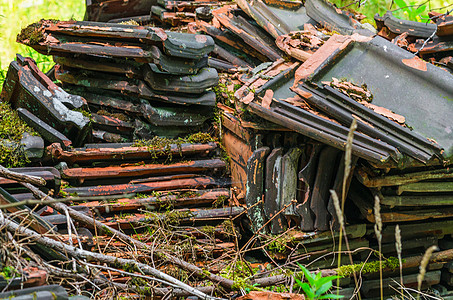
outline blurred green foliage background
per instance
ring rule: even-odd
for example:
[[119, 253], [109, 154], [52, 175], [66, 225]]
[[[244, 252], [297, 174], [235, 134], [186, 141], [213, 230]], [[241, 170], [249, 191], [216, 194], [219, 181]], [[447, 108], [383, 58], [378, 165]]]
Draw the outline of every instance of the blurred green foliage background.
[[374, 25], [374, 15], [378, 12], [381, 16], [388, 10], [392, 10], [394, 16], [401, 19], [423, 22], [429, 21], [428, 14], [429, 11], [434, 11], [444, 13], [453, 8], [453, 0], [360, 0], [360, 7], [358, 4], [358, 0], [353, 1], [351, 0], [332, 0], [330, 1], [338, 6], [336, 7], [345, 7], [361, 13], [365, 15], [367, 20]]
[[38, 54], [30, 48], [20, 44], [16, 43], [16, 37], [22, 28], [41, 19], [58, 19], [67, 20], [72, 18], [78, 20], [82, 20], [85, 12], [85, 0], [0, 0], [0, 69], [4, 71], [15, 57], [15, 53], [19, 53], [24, 56], [30, 56], [37, 60], [39, 67], [46, 72], [52, 65], [52, 61], [51, 57]]

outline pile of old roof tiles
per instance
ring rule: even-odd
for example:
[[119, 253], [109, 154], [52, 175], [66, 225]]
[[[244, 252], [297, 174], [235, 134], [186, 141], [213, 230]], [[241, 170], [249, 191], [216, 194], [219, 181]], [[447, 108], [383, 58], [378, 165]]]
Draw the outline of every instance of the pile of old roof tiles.
[[[346, 195], [345, 211], [350, 248], [377, 247], [376, 237], [371, 223], [377, 222], [373, 207], [376, 195], [380, 200], [381, 220], [384, 224], [383, 251], [385, 256], [395, 255], [395, 225], [399, 224], [403, 238], [403, 256], [421, 255], [432, 244], [447, 250], [453, 233], [451, 177], [452, 139], [449, 121], [453, 115], [450, 100], [453, 96], [453, 77], [443, 69], [426, 62], [399, 46], [363, 28], [357, 28], [353, 18], [343, 23], [346, 12], [333, 11], [326, 2], [308, 0], [296, 10], [294, 3], [274, 5], [269, 1], [238, 1], [239, 6], [264, 29], [275, 38], [278, 47], [296, 60], [289, 61], [277, 60], [261, 69], [256, 76], [240, 75], [229, 83], [242, 85], [235, 93], [237, 110], [223, 106], [224, 144], [232, 160], [231, 168], [233, 185], [243, 191], [242, 195], [247, 205], [252, 228], [266, 234], [282, 234], [288, 238], [287, 249], [276, 255], [274, 259], [300, 261], [309, 264], [313, 268], [327, 268], [332, 265], [332, 257], [326, 259], [325, 252], [338, 247], [338, 240], [333, 244], [331, 229], [338, 230], [339, 225], [330, 190]], [[442, 268], [442, 264], [433, 264], [426, 284], [431, 286], [442, 282], [449, 286], [450, 269]], [[352, 121], [357, 120], [357, 128], [352, 143], [351, 175], [345, 178], [345, 150]], [[372, 276], [364, 278], [361, 293], [365, 298], [379, 297], [379, 280]], [[408, 286], [415, 284], [417, 268], [404, 269], [404, 281]], [[341, 35], [315, 29], [312, 24], [328, 22], [327, 28], [338, 28]], [[304, 17], [298, 19], [301, 23], [285, 22], [295, 15]], [[288, 232], [294, 225], [305, 233]], [[356, 262], [365, 260], [360, 253], [353, 257]], [[394, 293], [386, 281], [386, 295]], [[436, 52], [437, 57], [443, 57], [443, 52]], [[442, 14], [438, 20], [450, 18]], [[353, 281], [342, 285], [354, 285]], [[314, 231], [316, 235], [305, 234]]]
[[[153, 223], [192, 225], [182, 236], [190, 236], [196, 246], [187, 254], [203, 265], [202, 258], [208, 250], [210, 258], [224, 257], [239, 249], [231, 234], [232, 224], [224, 220], [234, 220], [247, 212], [240, 233], [253, 236], [250, 241], [241, 240], [242, 251], [252, 250], [258, 236], [265, 254], [278, 264], [299, 262], [313, 269], [331, 269], [339, 263], [332, 253], [340, 249], [351, 249], [354, 264], [370, 259], [370, 248], [378, 249], [374, 223], [383, 222], [381, 253], [386, 257], [396, 256], [395, 230], [398, 223], [403, 243], [403, 281], [405, 286], [417, 288], [418, 264], [412, 264], [433, 244], [445, 251], [453, 247], [453, 176], [450, 168], [453, 148], [452, 129], [446, 120], [452, 120], [453, 76], [443, 68], [451, 68], [451, 39], [453, 19], [452, 15], [431, 13], [431, 24], [398, 20], [390, 13], [375, 17], [378, 31], [359, 21], [363, 16], [338, 9], [323, 0], [289, 1], [258, 1], [236, 0], [237, 5], [215, 1], [92, 1], [88, 2], [85, 22], [41, 21], [26, 28], [18, 37], [19, 41], [45, 54], [52, 54], [57, 65], [49, 75], [62, 82], [62, 88], [38, 70], [32, 59], [19, 57], [11, 65], [2, 95], [18, 112], [20, 117], [39, 133], [48, 146], [43, 164], [57, 167], [26, 168], [15, 171], [46, 178], [46, 188], [72, 199], [74, 209], [150, 243], [153, 236], [140, 236]], [[217, 92], [217, 106], [221, 113], [218, 127], [224, 148], [230, 159], [229, 176], [225, 176], [226, 164], [218, 155], [218, 145], [212, 142], [194, 143], [159, 138], [146, 142], [131, 141], [159, 136], [175, 137], [203, 127], [211, 116], [216, 96], [208, 89], [218, 83], [217, 71], [222, 72]], [[448, 298], [453, 287], [452, 259], [430, 262], [422, 287]], [[45, 207], [27, 217], [36, 219], [35, 231], [43, 232], [53, 225], [67, 231], [67, 217]], [[366, 300], [380, 297], [380, 277], [373, 271], [362, 275], [360, 293]], [[13, 181], [5, 179], [0, 190], [6, 202], [31, 199], [32, 195]], [[344, 199], [347, 242], [340, 243], [339, 222], [331, 190]], [[394, 295], [399, 270], [386, 268], [384, 272], [384, 295]], [[99, 236], [93, 245], [91, 231], [82, 232], [85, 247], [98, 248], [113, 245], [108, 236]], [[342, 295], [352, 296], [357, 286], [349, 272], [340, 282]], [[125, 257], [133, 255], [125, 243], [116, 240], [111, 255]], [[216, 241], [207, 245], [202, 226], [208, 221]], [[118, 24], [122, 22], [146, 25], [159, 23], [170, 32], [159, 28]], [[376, 198], [380, 203], [380, 215], [376, 217], [374, 207]], [[115, 281], [125, 283], [127, 278], [116, 274]], [[222, 207], [218, 199], [236, 204]], [[357, 126], [352, 139], [350, 127], [354, 122]], [[169, 244], [178, 244], [182, 240], [176, 236]], [[61, 179], [72, 186], [61, 186]], [[344, 153], [350, 148], [352, 158]], [[164, 212], [169, 205], [175, 210]]]
[[[65, 203], [70, 203], [70, 208], [94, 221], [100, 221], [105, 226], [120, 230], [150, 247], [157, 247], [178, 255], [182, 259], [208, 267], [216, 273], [220, 272], [223, 262], [212, 265], [216, 258], [228, 257], [236, 251], [235, 239], [240, 236], [233, 221], [239, 220], [244, 207], [230, 205], [230, 181], [222, 175], [226, 172], [226, 163], [218, 157], [218, 144], [214, 142], [199, 143], [192, 135], [189, 142], [153, 139], [149, 144], [88, 144], [80, 148], [63, 149], [62, 144], [54, 143], [48, 146], [43, 163], [55, 167], [38, 167], [12, 168], [8, 170], [21, 174], [45, 179], [46, 185], [40, 188], [57, 198], [64, 198]], [[114, 239], [106, 233], [102, 233], [91, 225], [77, 226], [75, 237], [67, 216], [58, 212], [51, 206], [42, 205], [38, 209], [23, 205], [6, 208], [7, 216], [19, 223], [29, 224], [30, 228], [41, 234], [58, 231], [57, 238], [61, 241], [78, 244], [86, 250], [97, 252], [102, 247], [104, 255], [147, 262], [151, 255], [131, 249], [127, 241]], [[13, 179], [0, 178], [0, 205], [6, 205], [34, 200], [34, 195]], [[45, 284], [45, 278], [54, 274], [41, 268], [25, 268], [14, 280], [12, 289], [28, 286], [39, 286]], [[33, 252], [51, 261], [67, 260], [61, 254], [39, 244], [30, 246]], [[102, 276], [109, 276], [115, 283], [127, 283], [132, 279], [126, 274], [105, 271]], [[164, 294], [168, 292], [151, 289], [151, 293]], [[163, 261], [158, 263], [163, 270], [168, 270]], [[12, 283], [5, 279], [5, 286]]]
[[[46, 185], [43, 190], [70, 201], [73, 209], [110, 227], [121, 230], [150, 245], [157, 243], [152, 234], [157, 228], [172, 228], [176, 231], [162, 233], [163, 238], [168, 233], [168, 251], [180, 250], [179, 255], [201, 264], [208, 258], [213, 259], [234, 252], [232, 221], [244, 211], [243, 207], [229, 205], [230, 193], [230, 179], [225, 178], [226, 164], [220, 157], [219, 147], [209, 134], [195, 131], [208, 129], [214, 112], [215, 93], [208, 90], [218, 82], [217, 70], [207, 67], [207, 54], [215, 48], [212, 39], [207, 36], [170, 32], [157, 28], [87, 22], [63, 22], [43, 20], [24, 29], [17, 39], [47, 55], [54, 55], [55, 67], [48, 75], [41, 72], [32, 59], [19, 56], [9, 67], [2, 94], [2, 101], [9, 103], [23, 121], [41, 136], [29, 136], [39, 140], [39, 145], [28, 146], [27, 159], [32, 159], [31, 150], [39, 152], [32, 164], [40, 164], [46, 167], [15, 168], [11, 171], [46, 179]], [[35, 212], [25, 205], [7, 208], [10, 214], [22, 209], [30, 213], [26, 218], [36, 232], [43, 233], [57, 229], [65, 240], [71, 239], [68, 217], [45, 205]], [[108, 255], [124, 258], [135, 257], [128, 243], [111, 241], [111, 237], [99, 233], [93, 238], [95, 231], [80, 227], [77, 231], [82, 247], [92, 250], [109, 247]], [[13, 180], [2, 178], [0, 202], [5, 205], [22, 201], [31, 201], [34, 197], [28, 190]], [[36, 253], [52, 260], [62, 260], [56, 253], [37, 246], [31, 249]], [[34, 277], [23, 271], [20, 283], [25, 284]], [[128, 282], [130, 277], [115, 274], [115, 282]], [[20, 223], [25, 220], [20, 215], [14, 219]], [[60, 81], [58, 86], [52, 79]]]
[[[204, 36], [165, 31], [159, 28], [139, 27], [128, 25], [71, 21], [59, 22], [42, 20], [22, 30], [18, 37], [18, 41], [32, 47], [39, 52], [53, 55], [56, 63], [54, 70], [54, 77], [63, 83], [64, 94], [58, 100], [60, 89], [56, 93], [51, 89], [57, 89], [51, 81], [47, 83], [39, 71], [32, 71], [30, 80], [44, 82], [48, 86], [43, 86], [28, 96], [31, 100], [23, 104], [13, 89], [6, 97], [16, 107], [23, 107], [33, 114], [39, 115], [38, 106], [55, 119], [56, 129], [67, 136], [76, 137], [74, 142], [79, 145], [93, 137], [94, 141], [117, 142], [126, 142], [135, 139], [148, 139], [154, 136], [181, 136], [201, 128], [206, 120], [212, 117], [215, 100], [214, 92], [206, 90], [218, 83], [218, 75], [215, 69], [207, 67], [207, 54], [214, 49], [214, 43], [211, 38]], [[47, 93], [53, 95], [52, 101], [69, 102], [61, 111], [54, 105], [38, 100], [40, 93], [45, 98]], [[24, 65], [16, 61], [10, 69], [12, 73], [31, 64], [28, 60]], [[83, 111], [91, 111], [87, 116], [83, 115]], [[83, 110], [76, 112], [72, 109]]]

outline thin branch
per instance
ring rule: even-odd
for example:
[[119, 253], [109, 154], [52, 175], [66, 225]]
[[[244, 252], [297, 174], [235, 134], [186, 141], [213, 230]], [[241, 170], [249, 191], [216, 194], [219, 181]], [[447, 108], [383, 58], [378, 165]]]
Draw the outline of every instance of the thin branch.
[[142, 271], [146, 274], [158, 277], [162, 280], [167, 281], [190, 293], [202, 299], [210, 300], [215, 298], [207, 295], [167, 274], [160, 271], [150, 266], [131, 259], [124, 259], [92, 252], [86, 250], [82, 250], [51, 239], [43, 236], [31, 230], [3, 218], [0, 223], [0, 225], [4, 225], [9, 231], [18, 232], [31, 238], [36, 242], [43, 245], [58, 251], [64, 252], [73, 257], [81, 259], [94, 260], [113, 266], [120, 266], [124, 267], [129, 266]]
[[25, 182], [40, 186], [45, 186], [46, 182], [43, 178], [35, 176], [29, 175], [24, 174], [12, 171], [0, 165], [0, 177], [2, 177], [20, 182]]
[[167, 281], [163, 280], [157, 278], [135, 273], [133, 273], [125, 271], [115, 268], [105, 266], [97, 265], [82, 261], [81, 263], [91, 267], [108, 270], [110, 271], [117, 272], [124, 275], [145, 279], [158, 282], [172, 287], [175, 288], [179, 288], [179, 286], [171, 283]]
[[[111, 227], [106, 225], [99, 221], [83, 214], [62, 203], [56, 202], [48, 205], [63, 214], [68, 210], [70, 216], [79, 222], [88, 226], [94, 226], [98, 232], [111, 236], [115, 235], [120, 239], [131, 244], [140, 249], [150, 250], [150, 247], [144, 243], [139, 241], [124, 233]], [[175, 264], [180, 267], [194, 274], [199, 277], [207, 279], [219, 284], [228, 289], [233, 289], [234, 281], [212, 273], [205, 271], [200, 268], [177, 257], [171, 255], [158, 248], [154, 251], [160, 258]], [[48, 196], [37, 188], [30, 184], [26, 183], [21, 183], [31, 191], [34, 196], [38, 199], [45, 197], [52, 199], [52, 197]]]
[[17, 202], [0, 205], [0, 209], [5, 209], [13, 207], [16, 207], [24, 205], [49, 205], [54, 203], [58, 203], [62, 202], [71, 201], [71, 199], [63, 198], [62, 199], [42, 200], [32, 200], [30, 199], [24, 200]]

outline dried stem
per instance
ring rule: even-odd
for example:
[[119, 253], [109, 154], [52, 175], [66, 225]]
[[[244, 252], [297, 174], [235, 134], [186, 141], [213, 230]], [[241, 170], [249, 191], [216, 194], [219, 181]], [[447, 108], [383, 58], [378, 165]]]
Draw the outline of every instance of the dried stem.
[[156, 277], [171, 285], [175, 285], [191, 294], [203, 299], [215, 299], [212, 297], [207, 295], [184, 283], [171, 276], [168, 275], [148, 265], [136, 261], [132, 259], [124, 259], [83, 250], [70, 246], [43, 236], [31, 230], [17, 224], [9, 220], [2, 218], [0, 225], [5, 225], [7, 229], [12, 232], [16, 232], [25, 235], [40, 244], [50, 248], [67, 254], [75, 258], [84, 259], [88, 261], [93, 260], [98, 262], [107, 264], [113, 267], [131, 268]]
[[383, 300], [383, 284], [382, 263], [382, 221], [380, 211], [380, 200], [378, 196], [375, 196], [374, 212], [375, 218], [375, 225], [374, 227], [376, 235], [378, 242], [379, 249], [379, 253], [380, 285], [380, 290], [381, 300]]
[[[426, 271], [427, 265], [429, 264], [431, 256], [432, 256], [433, 252], [438, 250], [438, 246], [433, 245], [427, 249], [421, 261], [419, 269], [419, 273], [417, 277], [418, 287], [418, 291], [422, 292], [421, 291], [422, 282], [423, 282]], [[420, 294], [417, 294], [417, 300], [420, 299]]]
[[[48, 205], [56, 210], [64, 214], [67, 209], [70, 215], [70, 216], [79, 222], [90, 227], [94, 225], [98, 232], [111, 236], [115, 235], [118, 238], [133, 245], [139, 249], [150, 250], [150, 247], [144, 243], [137, 240], [122, 232], [104, 224], [103, 223], [78, 212], [62, 203], [56, 202]], [[232, 289], [235, 281], [204, 271], [198, 267], [179, 258], [167, 253], [159, 248], [156, 248], [154, 251], [159, 257], [172, 263], [190, 272], [199, 277], [207, 279], [219, 284], [228, 289]], [[22, 184], [31, 191], [35, 197], [39, 199], [45, 197], [47, 197], [52, 200], [53, 199], [32, 185], [26, 183]]]
[[[348, 251], [348, 255], [352, 266], [354, 263], [351, 252], [347, 235], [346, 230], [343, 213], [341, 210], [339, 201], [338, 196], [334, 190], [330, 190], [334, 205], [337, 215], [340, 226], [343, 230], [345, 239], [345, 243]], [[355, 292], [360, 300], [361, 297], [358, 288], [359, 287], [358, 282], [357, 276], [355, 272], [353, 272], [353, 275], [356, 289]], [[339, 246], [339, 250], [341, 246], [341, 244], [340, 243]], [[339, 255], [340, 257], [340, 252]]]
[[[352, 146], [353, 141], [354, 133], [357, 128], [357, 120], [353, 118], [347, 138], [345, 149], [345, 164], [344, 175], [342, 185], [341, 209], [341, 215], [344, 216], [344, 206], [346, 198], [346, 188], [349, 175], [351, 168]], [[340, 226], [339, 236], [338, 259], [338, 269], [341, 265], [341, 252], [342, 244], [343, 230], [343, 226]], [[337, 286], [339, 286], [340, 280], [338, 277], [337, 282]], [[339, 293], [339, 290], [336, 291]], [[359, 298], [360, 300], [360, 293]]]
[[404, 284], [403, 282], [402, 263], [402, 249], [401, 232], [399, 226], [400, 225], [396, 225], [395, 230], [395, 240], [396, 240], [395, 244], [398, 257], [400, 273], [401, 294], [402, 299], [404, 299], [404, 292], [403, 288]]

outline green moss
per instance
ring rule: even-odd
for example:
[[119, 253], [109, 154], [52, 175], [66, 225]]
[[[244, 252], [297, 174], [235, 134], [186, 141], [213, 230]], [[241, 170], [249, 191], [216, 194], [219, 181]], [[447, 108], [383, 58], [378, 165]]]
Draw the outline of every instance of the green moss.
[[132, 273], [135, 272], [139, 272], [139, 270], [136, 265], [135, 263], [130, 263], [132, 264], [127, 263], [125, 264], [123, 265], [125, 266], [120, 266], [124, 271]]
[[31, 24], [21, 30], [21, 31], [17, 36], [17, 41], [23, 43], [27, 45], [35, 45], [42, 41], [44, 38], [43, 33], [40, 29], [42, 25], [38, 22]]
[[[167, 156], [167, 161], [172, 161], [173, 155], [171, 149], [173, 144], [176, 144], [181, 149], [181, 144], [178, 140], [170, 139], [163, 137], [159, 137], [157, 136], [150, 140], [137, 140], [133, 143], [132, 147], [146, 147], [151, 154], [153, 159], [157, 159], [161, 157]], [[182, 158], [182, 154], [180, 150], [180, 155]]]
[[188, 272], [180, 268], [171, 265], [171, 266], [166, 267], [165, 272], [169, 275], [183, 282], [188, 282], [190, 276]]
[[215, 140], [209, 133], [199, 132], [190, 135], [183, 139], [184, 143], [196, 144], [197, 143], [205, 143], [214, 142]]
[[223, 229], [223, 231], [229, 235], [235, 236], [236, 231], [234, 227], [234, 223], [230, 220], [225, 220], [221, 225]]
[[[119, 119], [120, 120], [125, 122], [129, 122], [130, 120], [125, 114], [119, 113], [112, 113], [102, 109], [103, 110], [98, 110], [97, 113], [98, 115], [102, 115]], [[82, 113], [84, 113], [83, 111]]]
[[180, 145], [184, 143], [191, 143], [189, 144], [214, 142], [216, 140], [209, 133], [199, 132], [187, 136], [184, 138], [173, 139], [162, 137], [157, 136], [152, 139], [148, 140], [136, 140], [133, 144], [134, 147], [147, 147], [151, 148], [155, 150], [163, 150], [168, 148], [172, 145]]
[[25, 156], [25, 152], [23, 148], [20, 144], [14, 143], [0, 143], [0, 164], [8, 168], [18, 167], [22, 167], [26, 165], [30, 160]]
[[91, 121], [92, 119], [92, 117], [91, 112], [85, 110], [81, 108], [76, 108], [72, 110], [82, 113], [82, 115], [90, 119]]
[[69, 195], [68, 193], [63, 190], [60, 190], [58, 194], [59, 197], [64, 198], [68, 197]]
[[218, 85], [212, 88], [216, 95], [216, 101], [230, 107], [234, 107], [234, 95], [235, 91], [229, 91], [228, 89], [228, 85], [224, 82], [220, 82]]
[[199, 196], [199, 194], [197, 192], [193, 191], [187, 191], [185, 192], [181, 193], [177, 196], [178, 200], [180, 198], [191, 198]]
[[229, 198], [226, 196], [222, 195], [222, 196], [217, 197], [217, 199], [213, 202], [212, 207], [216, 208], [221, 207], [223, 207], [225, 203]]
[[26, 123], [22, 121], [15, 110], [13, 110], [9, 104], [5, 102], [0, 102], [0, 139], [8, 139], [12, 141], [19, 142], [22, 138], [23, 135], [26, 131], [32, 135], [38, 135], [31, 127], [29, 127]]
[[109, 235], [109, 236], [113, 234], [110, 229], [105, 226], [103, 226], [102, 229], [105, 234]]
[[[153, 197], [161, 197], [163, 193], [159, 191], [152, 191], [151, 194]], [[170, 193], [171, 192], [167, 193], [170, 194]]]
[[145, 217], [148, 222], [155, 223], [160, 223], [164, 225], [167, 224], [175, 225], [179, 225], [182, 219], [187, 219], [193, 216], [193, 212], [186, 210], [181, 211], [175, 210], [170, 210], [168, 211], [163, 213], [147, 212], [145, 213]]
[[[355, 272], [362, 272], [363, 274], [368, 273], [375, 273], [379, 272], [380, 265], [379, 261], [374, 261], [372, 262], [355, 264], [353, 265], [344, 265], [337, 269], [338, 275], [342, 277], [347, 277], [351, 275]], [[388, 259], [382, 261], [382, 269], [389, 269], [394, 270], [399, 268], [399, 263], [398, 258], [393, 257], [389, 257]]]
[[172, 146], [176, 146], [179, 150], [179, 156], [182, 158], [181, 145], [187, 143], [191, 144], [202, 143], [214, 142], [215, 140], [210, 134], [201, 132], [200, 132], [189, 135], [185, 138], [171, 139], [157, 136], [149, 140], [137, 140], [133, 143], [132, 147], [146, 147], [152, 155], [152, 159], [157, 159], [160, 157], [167, 157], [165, 162], [172, 162], [173, 159]]
[[202, 270], [204, 277], [208, 278], [211, 274], [208, 270], [204, 269], [202, 269]]
[[32, 135], [37, 135], [37, 133], [24, 122], [20, 118], [15, 110], [13, 110], [7, 102], [0, 102], [0, 141], [0, 152], [0, 163], [6, 167], [21, 167], [27, 164], [29, 161], [25, 154], [24, 150], [20, 143], [24, 133], [28, 133]]
[[235, 280], [239, 278], [246, 278], [251, 276], [259, 270], [253, 270], [248, 263], [249, 262], [243, 261], [237, 261], [234, 263], [230, 263], [227, 267], [223, 268], [221, 272], [219, 273], [225, 278]]
[[237, 261], [230, 264], [221, 271], [220, 274], [222, 277], [235, 281], [231, 288], [234, 290], [244, 290], [248, 292], [255, 290], [262, 290], [258, 288], [257, 289], [257, 285], [252, 285], [248, 283], [247, 278], [248, 278], [256, 274], [259, 270], [259, 268], [253, 268], [245, 261]]
[[187, 219], [193, 216], [193, 213], [190, 211], [181, 211], [173, 210], [166, 213], [165, 214], [165, 221], [170, 224], [179, 224], [181, 220], [186, 219]]
[[289, 247], [288, 248], [288, 244], [292, 241], [292, 237], [288, 235], [284, 235], [272, 240], [267, 246], [267, 250], [271, 253], [285, 253]]
[[164, 210], [168, 212], [172, 210], [173, 209], [175, 205], [175, 201], [170, 199], [165, 199], [157, 198], [156, 202], [160, 210]]
[[215, 232], [215, 227], [207, 225], [206, 225], [201, 228], [201, 232], [202, 232], [210, 236], [213, 236]]

